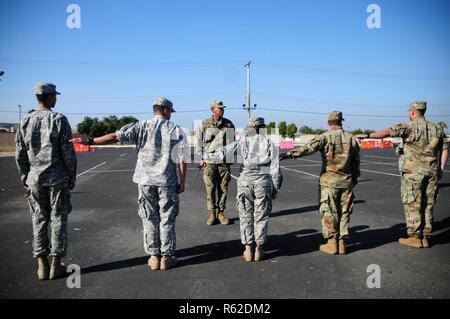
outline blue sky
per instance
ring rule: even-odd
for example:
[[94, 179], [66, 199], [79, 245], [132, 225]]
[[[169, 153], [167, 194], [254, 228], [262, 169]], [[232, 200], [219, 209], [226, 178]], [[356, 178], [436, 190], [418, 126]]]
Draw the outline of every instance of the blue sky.
[[[21, 104], [25, 111], [35, 106], [33, 86], [36, 81], [54, 82], [62, 94], [54, 111], [66, 113], [73, 127], [86, 115], [102, 118], [106, 114], [129, 113], [142, 120], [152, 114], [133, 114], [151, 112], [152, 97], [160, 95], [170, 98], [178, 112], [172, 118], [184, 128], [191, 128], [194, 120], [209, 117], [209, 101], [220, 98], [229, 108], [224, 115], [242, 127], [246, 122], [246, 112], [241, 109], [246, 95], [245, 61], [252, 59], [252, 103], [259, 106], [253, 114], [277, 122], [281, 120], [314, 127], [325, 127], [325, 115], [300, 112], [325, 113], [332, 110], [342, 110], [346, 119], [345, 128], [382, 128], [406, 120], [406, 106], [413, 100], [424, 99], [429, 102], [429, 115], [448, 115], [429, 119], [450, 122], [450, 2], [445, 0], [347, 1], [332, 0], [310, 1], [213, 0], [163, 1], [82, 0], [78, 1], [44, 0], [40, 1], [2, 0], [0, 4], [0, 69], [6, 72], [0, 83], [0, 122], [17, 122], [17, 105]], [[369, 29], [366, 25], [367, 16], [366, 7], [374, 2], [381, 7], [381, 29]], [[68, 29], [66, 8], [71, 2], [81, 6], [81, 29]], [[352, 116], [361, 115], [401, 116], [392, 117]]]

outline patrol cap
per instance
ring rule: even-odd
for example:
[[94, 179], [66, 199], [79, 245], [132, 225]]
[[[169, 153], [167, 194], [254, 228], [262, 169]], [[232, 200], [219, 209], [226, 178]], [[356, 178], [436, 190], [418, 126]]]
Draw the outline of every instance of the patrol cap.
[[43, 83], [39, 82], [35, 84], [35, 93], [36, 95], [40, 95], [51, 94], [60, 95], [60, 93], [56, 91], [56, 87], [54, 84], [50, 83]]
[[173, 109], [173, 104], [171, 101], [164, 97], [156, 97], [153, 102], [153, 106], [159, 106], [170, 109], [171, 112], [176, 112], [174, 108]]
[[339, 121], [343, 120], [343, 116], [342, 112], [338, 111], [333, 111], [328, 113], [328, 121]]
[[266, 127], [265, 121], [264, 118], [260, 117], [256, 117], [258, 118], [249, 118], [248, 121], [248, 126], [253, 128], [260, 127]]
[[414, 109], [423, 112], [425, 112], [427, 108], [427, 103], [426, 101], [418, 100], [419, 101], [415, 101], [410, 104], [409, 109]]
[[222, 101], [220, 101], [214, 100], [213, 102], [212, 100], [210, 107], [211, 105], [211, 109], [215, 108], [216, 107], [222, 109], [226, 108], [226, 106], [224, 106]]

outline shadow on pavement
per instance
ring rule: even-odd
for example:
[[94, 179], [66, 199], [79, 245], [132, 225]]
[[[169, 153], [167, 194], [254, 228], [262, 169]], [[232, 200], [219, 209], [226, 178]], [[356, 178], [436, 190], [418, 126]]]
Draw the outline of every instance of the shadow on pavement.
[[[313, 229], [304, 229], [281, 235], [269, 235], [265, 247], [266, 255], [265, 260], [271, 259], [283, 256], [295, 256], [318, 251], [319, 245], [325, 242], [320, 231]], [[221, 260], [238, 257], [242, 255], [244, 248], [239, 239], [233, 240], [199, 245], [192, 247], [178, 250], [176, 254], [179, 259], [177, 267], [191, 265], [209, 263]], [[370, 229], [369, 226], [363, 225], [355, 226], [350, 228], [350, 238], [348, 241], [348, 254], [362, 250], [366, 250], [382, 246], [397, 241], [406, 231], [406, 227], [404, 223], [399, 223], [389, 228], [379, 229]], [[81, 273], [83, 274], [121, 269], [126, 268], [145, 265], [147, 264], [148, 256], [143, 256], [82, 268]], [[441, 221], [435, 222], [434, 227], [435, 231], [443, 231], [432, 237], [432, 245], [446, 244], [450, 242], [450, 216]], [[314, 206], [309, 207], [311, 210]]]

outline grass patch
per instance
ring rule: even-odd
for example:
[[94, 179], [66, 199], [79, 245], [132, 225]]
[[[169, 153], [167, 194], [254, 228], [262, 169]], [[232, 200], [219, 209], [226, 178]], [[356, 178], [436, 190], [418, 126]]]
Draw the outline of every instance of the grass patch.
[[0, 146], [0, 153], [5, 152], [15, 152], [15, 147], [4, 146]]

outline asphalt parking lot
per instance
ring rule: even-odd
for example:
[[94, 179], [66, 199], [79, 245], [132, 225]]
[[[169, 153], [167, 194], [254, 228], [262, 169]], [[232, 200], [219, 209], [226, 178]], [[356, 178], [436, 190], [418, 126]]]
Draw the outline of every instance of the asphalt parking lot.
[[[320, 156], [316, 155], [296, 160], [282, 161], [284, 181], [280, 196], [274, 203], [270, 220], [266, 259], [258, 263], [245, 263], [242, 257], [242, 247], [239, 237], [239, 221], [235, 206], [236, 178], [231, 181], [226, 215], [234, 222], [230, 225], [206, 226], [207, 217], [205, 189], [201, 175], [195, 180], [196, 164], [189, 164], [186, 191], [181, 197], [181, 207], [177, 222], [177, 267], [167, 271], [150, 271], [143, 248], [141, 221], [137, 214], [137, 186], [131, 181], [136, 157], [134, 149], [103, 149], [95, 152], [78, 154], [78, 184], [72, 195], [73, 210], [69, 218], [69, 252], [64, 264], [78, 264], [81, 268], [81, 289], [68, 289], [65, 279], [42, 282], [36, 281], [35, 264], [31, 254], [31, 221], [13, 157], [0, 157], [0, 256], [0, 298], [286, 298], [450, 298], [450, 172], [448, 167], [440, 184], [439, 200], [435, 208], [435, 230], [432, 249], [414, 249], [400, 246], [396, 240], [406, 234], [402, 205], [400, 201], [400, 181], [396, 155], [389, 149], [363, 150], [361, 154], [362, 177], [355, 190], [356, 200], [350, 228], [349, 254], [344, 256], [330, 256], [319, 252], [318, 247], [322, 242], [318, 209], [318, 176], [320, 169]], [[368, 265], [379, 265], [381, 272], [381, 288], [367, 287]], [[237, 178], [238, 166], [233, 164], [233, 175]]]

